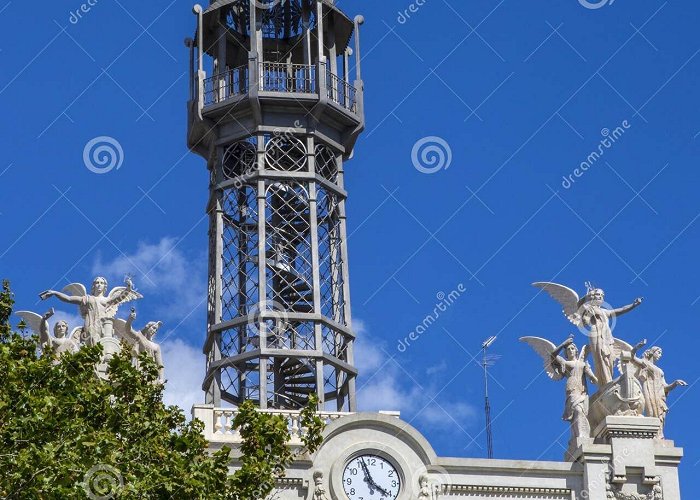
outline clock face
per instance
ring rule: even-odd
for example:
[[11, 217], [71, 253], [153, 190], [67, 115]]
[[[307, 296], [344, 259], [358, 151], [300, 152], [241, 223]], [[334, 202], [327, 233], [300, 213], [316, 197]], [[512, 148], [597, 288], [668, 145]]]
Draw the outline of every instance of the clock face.
[[397, 470], [390, 462], [383, 458], [375, 455], [362, 455], [353, 459], [346, 465], [343, 475], [343, 489], [349, 500], [396, 500], [400, 491], [400, 477]]

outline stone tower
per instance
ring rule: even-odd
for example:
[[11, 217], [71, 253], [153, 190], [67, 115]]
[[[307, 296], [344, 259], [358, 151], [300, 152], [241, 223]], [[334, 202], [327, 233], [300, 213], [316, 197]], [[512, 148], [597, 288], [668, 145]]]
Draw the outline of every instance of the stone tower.
[[331, 405], [339, 411], [355, 411], [355, 381], [357, 373], [353, 363], [353, 332], [351, 326], [345, 210], [344, 161], [351, 157], [356, 140], [364, 128], [363, 89], [360, 67], [359, 28], [364, 18], [349, 19], [331, 0], [216, 0], [207, 7], [194, 7], [197, 23], [195, 37], [186, 42], [191, 51], [191, 95], [188, 104], [188, 148], [205, 158], [210, 173], [208, 307], [207, 333], [204, 348], [208, 363], [203, 384], [207, 404], [256, 402], [260, 408], [297, 409], [307, 404], [311, 393], [317, 395], [323, 408]]

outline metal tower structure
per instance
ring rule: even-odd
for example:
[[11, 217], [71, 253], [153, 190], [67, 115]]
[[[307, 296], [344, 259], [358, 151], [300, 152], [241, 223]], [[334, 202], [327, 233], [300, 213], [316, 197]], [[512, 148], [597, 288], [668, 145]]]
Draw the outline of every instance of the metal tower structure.
[[487, 446], [487, 452], [489, 460], [493, 458], [493, 438], [491, 420], [491, 412], [488, 388], [488, 367], [493, 365], [498, 357], [499, 356], [488, 355], [487, 352], [488, 348], [496, 341], [497, 336], [491, 336], [482, 343], [482, 364], [484, 375], [485, 401], [485, 416], [486, 424]]
[[308, 403], [310, 394], [317, 394], [322, 408], [334, 401], [337, 410], [355, 411], [355, 369], [353, 361], [353, 333], [351, 326], [345, 210], [344, 161], [351, 157], [356, 140], [364, 128], [363, 93], [360, 65], [359, 27], [363, 22], [361, 15], [351, 20], [329, 0], [215, 0], [206, 8], [194, 6], [197, 23], [194, 39], [185, 41], [191, 52], [191, 96], [188, 105], [188, 148], [205, 158], [210, 172], [208, 318], [204, 351], [208, 361], [203, 385], [208, 405], [238, 404], [251, 399], [261, 408], [296, 409]]

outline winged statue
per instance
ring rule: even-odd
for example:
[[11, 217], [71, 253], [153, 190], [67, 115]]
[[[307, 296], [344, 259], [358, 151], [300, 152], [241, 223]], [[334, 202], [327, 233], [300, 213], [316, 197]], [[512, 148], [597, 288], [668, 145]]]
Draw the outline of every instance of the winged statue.
[[616, 348], [614, 339], [612, 335], [611, 323], [618, 317], [631, 311], [642, 303], [643, 298], [637, 298], [632, 304], [619, 308], [609, 308], [605, 302], [605, 291], [586, 282], [587, 292], [582, 298], [572, 289], [560, 284], [549, 282], [537, 282], [532, 285], [546, 292], [562, 306], [563, 313], [570, 322], [585, 332], [589, 339], [589, 348], [594, 360], [595, 374], [599, 385], [604, 385], [612, 382]]
[[130, 315], [126, 321], [118, 318], [114, 320], [114, 327], [118, 337], [129, 343], [132, 347], [132, 353], [134, 366], [138, 367], [138, 356], [143, 352], [148, 353], [160, 367], [159, 372], [159, 382], [165, 382], [162, 356], [160, 346], [152, 340], [162, 325], [160, 321], [154, 321], [147, 323], [143, 329], [139, 330], [134, 329], [133, 322], [136, 318], [136, 311], [132, 307]]
[[84, 320], [83, 335], [88, 345], [95, 345], [105, 336], [103, 330], [105, 320], [114, 318], [120, 305], [135, 300], [143, 298], [143, 296], [134, 290], [132, 281], [127, 276], [124, 287], [116, 287], [107, 294], [108, 282], [104, 277], [96, 277], [93, 282], [91, 292], [88, 294], [85, 286], [79, 283], [74, 283], [65, 287], [61, 292], [50, 290], [40, 293], [40, 299], [45, 300], [51, 297], [55, 297], [66, 303], [77, 305], [80, 313]]
[[48, 321], [55, 313], [53, 307], [43, 315], [28, 311], [18, 311], [16, 314], [20, 316], [29, 329], [40, 337], [40, 344], [42, 353], [47, 354], [52, 353], [58, 356], [66, 352], [76, 352], [80, 346], [82, 327], [73, 328], [70, 335], [68, 335], [69, 325], [65, 320], [60, 320], [55, 323], [52, 336]]
[[[563, 419], [569, 421], [571, 425], [571, 437], [573, 443], [578, 438], [590, 438], [591, 430], [587, 417], [589, 405], [589, 398], [587, 386], [587, 379], [596, 384], [597, 379], [586, 360], [587, 352], [585, 345], [580, 354], [571, 335], [566, 341], [557, 346], [547, 339], [536, 337], [523, 337], [519, 339], [531, 346], [542, 359], [545, 371], [550, 378], [554, 380], [567, 379], [566, 386], [566, 398]], [[561, 351], [566, 351], [565, 358], [561, 356]]]

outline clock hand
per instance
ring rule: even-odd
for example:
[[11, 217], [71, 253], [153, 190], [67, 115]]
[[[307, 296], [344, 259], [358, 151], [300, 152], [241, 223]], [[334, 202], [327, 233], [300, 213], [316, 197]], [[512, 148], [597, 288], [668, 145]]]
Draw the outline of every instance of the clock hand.
[[363, 459], [361, 459], [361, 463], [365, 474], [365, 482], [370, 486], [370, 490], [375, 489], [380, 492], [385, 496], [390, 496], [389, 492], [378, 485], [371, 476], [368, 468]]
[[363, 470], [364, 476], [365, 474], [364, 482], [366, 482], [370, 490], [370, 494], [372, 495], [374, 494], [374, 490], [373, 486], [376, 486], [373, 480], [372, 479], [367, 466], [364, 461], [364, 459], [360, 458], [360, 462]]

